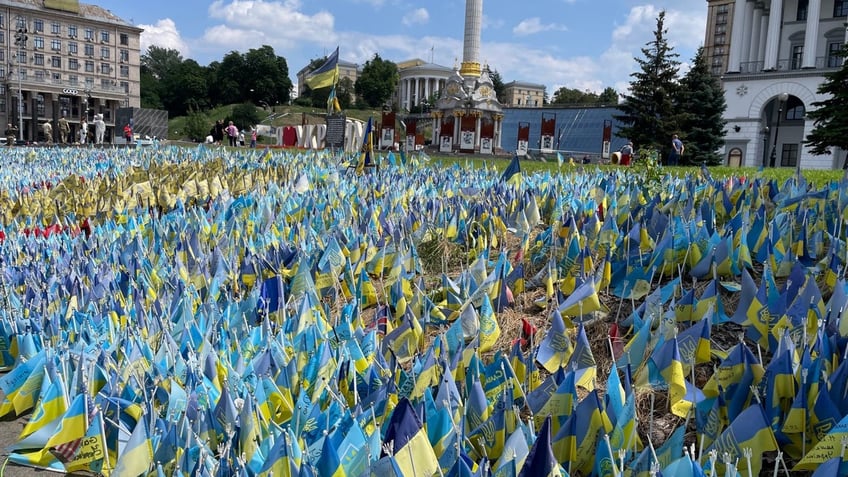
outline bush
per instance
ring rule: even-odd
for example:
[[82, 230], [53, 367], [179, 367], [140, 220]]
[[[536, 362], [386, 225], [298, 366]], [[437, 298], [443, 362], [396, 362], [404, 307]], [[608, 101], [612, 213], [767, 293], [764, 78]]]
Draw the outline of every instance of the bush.
[[185, 121], [184, 130], [184, 137], [196, 142], [203, 142], [210, 128], [209, 124], [209, 120], [206, 115], [201, 112], [195, 111], [190, 111]]
[[230, 120], [232, 120], [238, 128], [244, 130], [259, 123], [262, 119], [262, 117], [253, 103], [244, 103], [234, 106]]

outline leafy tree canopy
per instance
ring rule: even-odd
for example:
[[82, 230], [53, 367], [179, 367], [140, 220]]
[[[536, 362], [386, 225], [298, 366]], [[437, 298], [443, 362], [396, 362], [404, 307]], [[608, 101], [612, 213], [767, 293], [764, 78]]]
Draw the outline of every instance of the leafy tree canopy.
[[359, 76], [355, 84], [355, 91], [358, 97], [362, 99], [369, 107], [379, 107], [386, 103], [392, 96], [398, 81], [399, 77], [397, 65], [390, 61], [384, 60], [376, 53], [373, 58], [365, 63]]

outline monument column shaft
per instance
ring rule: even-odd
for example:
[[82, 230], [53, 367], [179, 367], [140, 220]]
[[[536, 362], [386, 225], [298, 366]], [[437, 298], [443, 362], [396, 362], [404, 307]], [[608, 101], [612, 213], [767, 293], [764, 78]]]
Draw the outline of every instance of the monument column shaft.
[[479, 77], [481, 73], [481, 69], [479, 57], [480, 53], [480, 40], [481, 36], [483, 0], [466, 0], [465, 27], [464, 33], [463, 56], [463, 60], [460, 72], [463, 76], [470, 76]]

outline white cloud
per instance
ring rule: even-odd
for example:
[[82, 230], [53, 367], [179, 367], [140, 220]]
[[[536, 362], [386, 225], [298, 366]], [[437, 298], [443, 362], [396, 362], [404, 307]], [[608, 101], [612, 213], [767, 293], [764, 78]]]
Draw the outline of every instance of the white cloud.
[[565, 30], [565, 27], [553, 23], [544, 25], [539, 17], [533, 17], [531, 18], [525, 19], [518, 23], [513, 29], [513, 34], [520, 36], [525, 36], [551, 30]]
[[[337, 35], [334, 30], [334, 15], [325, 11], [320, 11], [312, 15], [301, 13], [301, 2], [297, 0], [276, 1], [252, 0], [235, 0], [226, 3], [221, 0], [217, 0], [208, 7], [209, 18], [220, 20], [223, 23], [205, 30], [201, 43], [211, 51], [245, 51], [263, 44], [271, 44], [277, 49], [283, 50], [303, 47], [304, 42], [313, 43], [327, 47], [334, 47], [338, 42]], [[277, 52], [285, 57], [285, 51]]]
[[424, 8], [419, 8], [414, 10], [407, 13], [402, 19], [402, 24], [409, 26], [416, 24], [424, 24], [428, 23], [429, 19], [429, 12]]
[[141, 53], [145, 54], [150, 46], [153, 45], [167, 49], [174, 49], [179, 51], [183, 58], [190, 58], [190, 50], [187, 43], [184, 41], [179, 32], [174, 21], [169, 18], [165, 18], [157, 21], [155, 25], [138, 25], [139, 28], [143, 28], [140, 39], [140, 45]]

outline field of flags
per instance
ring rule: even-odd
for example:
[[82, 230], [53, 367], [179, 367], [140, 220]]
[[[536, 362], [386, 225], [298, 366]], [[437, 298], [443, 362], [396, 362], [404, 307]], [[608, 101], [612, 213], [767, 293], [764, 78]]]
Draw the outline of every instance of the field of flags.
[[[571, 168], [561, 173], [523, 173], [516, 158], [505, 171], [446, 165], [422, 156], [383, 155], [379, 169], [357, 174], [347, 158], [323, 151], [239, 150], [154, 146], [135, 149], [12, 149], [0, 151], [0, 361], [0, 416], [29, 416], [7, 458], [12, 464], [109, 476], [667, 476], [848, 475], [848, 287], [845, 280], [848, 257], [848, 178], [816, 187], [797, 175], [783, 184], [757, 176], [714, 180], [707, 169], [685, 177], [643, 177], [637, 171]], [[674, 426], [662, 442], [653, 442], [655, 417]], [[713, 339], [717, 334], [737, 336], [728, 347]]]

